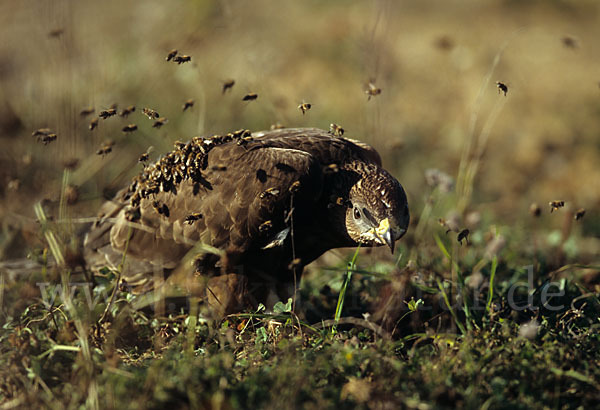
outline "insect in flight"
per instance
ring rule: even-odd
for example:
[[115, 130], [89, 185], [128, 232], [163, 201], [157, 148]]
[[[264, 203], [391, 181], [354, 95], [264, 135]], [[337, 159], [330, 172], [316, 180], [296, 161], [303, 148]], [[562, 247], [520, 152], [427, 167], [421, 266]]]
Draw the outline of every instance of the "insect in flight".
[[381, 88], [376, 87], [374, 83], [374, 81], [370, 81], [367, 86], [367, 88], [365, 92], [368, 96], [368, 100], [378, 95], [382, 92]]
[[549, 202], [550, 210], [551, 214], [554, 210], [558, 210], [560, 208], [564, 207], [565, 203], [564, 201], [557, 200]]
[[505, 83], [498, 81], [496, 84], [499, 91], [497, 92], [499, 93], [503, 92], [505, 97], [506, 96], [508, 92], [508, 87]]
[[302, 113], [304, 115], [306, 112], [307, 111], [311, 109], [312, 105], [309, 103], [303, 103], [299, 105], [298, 108]]
[[233, 80], [231, 79], [224, 82], [222, 88], [222, 92], [223, 94], [227, 91], [232, 89], [235, 84], [235, 80]]
[[192, 99], [188, 99], [190, 100], [185, 101], [183, 107], [182, 105], [182, 110], [185, 111], [189, 108], [192, 108], [194, 105], [195, 101]]

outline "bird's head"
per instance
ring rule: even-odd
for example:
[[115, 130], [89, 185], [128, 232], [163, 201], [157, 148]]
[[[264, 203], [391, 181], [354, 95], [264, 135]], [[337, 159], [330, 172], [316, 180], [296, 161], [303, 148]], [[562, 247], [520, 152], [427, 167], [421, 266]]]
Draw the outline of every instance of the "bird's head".
[[410, 220], [406, 195], [403, 188], [398, 181], [385, 170], [376, 166], [370, 166], [365, 169], [358, 170], [360, 177], [350, 189], [345, 219], [347, 231], [352, 240], [362, 245], [369, 246], [375, 246], [388, 245], [393, 253], [395, 242], [405, 234]]

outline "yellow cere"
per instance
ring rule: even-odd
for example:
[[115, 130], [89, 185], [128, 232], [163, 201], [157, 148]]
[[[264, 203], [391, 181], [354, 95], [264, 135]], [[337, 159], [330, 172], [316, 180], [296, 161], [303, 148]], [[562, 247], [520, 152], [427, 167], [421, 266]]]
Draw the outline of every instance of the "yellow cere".
[[384, 218], [380, 223], [378, 228], [375, 230], [376, 234], [381, 235], [385, 234], [390, 228], [390, 222], [388, 218]]

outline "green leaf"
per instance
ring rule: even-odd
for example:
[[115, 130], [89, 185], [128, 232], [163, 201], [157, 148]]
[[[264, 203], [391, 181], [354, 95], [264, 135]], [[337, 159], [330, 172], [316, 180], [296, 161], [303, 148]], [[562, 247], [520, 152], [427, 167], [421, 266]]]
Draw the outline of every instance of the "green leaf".
[[285, 304], [280, 301], [275, 304], [273, 308], [273, 310], [275, 314], [288, 313], [292, 311], [292, 298], [288, 298], [288, 300], [286, 304]]

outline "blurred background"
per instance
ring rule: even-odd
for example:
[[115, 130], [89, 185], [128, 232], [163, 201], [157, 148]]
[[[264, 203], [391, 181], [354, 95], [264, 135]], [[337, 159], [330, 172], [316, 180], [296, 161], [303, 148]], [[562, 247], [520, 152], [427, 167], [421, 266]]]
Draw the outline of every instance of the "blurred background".
[[[531, 225], [530, 204], [537, 202], [543, 211], [536, 227], [561, 233], [566, 219], [555, 215], [586, 208], [585, 220], [577, 225], [580, 254], [594, 259], [600, 250], [600, 43], [600, 4], [596, 1], [390, 1], [158, 1], [87, 0], [21, 1], [0, 1], [0, 197], [0, 259], [24, 256], [39, 240], [39, 228], [33, 213], [34, 202], [43, 201], [50, 215], [56, 216], [62, 191], [66, 193], [67, 217], [94, 217], [99, 205], [142, 169], [137, 158], [152, 145], [151, 160], [171, 149], [174, 140], [188, 141], [192, 136], [223, 133], [242, 128], [258, 131], [276, 125], [329, 128], [330, 122], [343, 126], [347, 136], [370, 143], [382, 154], [384, 165], [398, 178], [408, 193], [414, 229], [404, 242], [418, 244], [411, 236], [433, 189], [425, 171], [434, 167], [456, 180], [462, 164], [475, 164], [472, 191], [460, 183], [448, 193], [448, 205], [433, 209], [427, 216], [429, 225], [453, 212], [462, 226], [482, 220], [511, 228], [527, 237]], [[89, 130], [91, 120], [116, 103], [118, 112], [133, 104], [137, 110], [126, 119], [118, 115], [98, 122], [97, 129]], [[58, 137], [46, 145], [32, 137], [33, 130], [49, 127]], [[146, 106], [169, 120], [159, 129], [140, 112]], [[171, 49], [192, 57], [191, 62], [178, 64], [164, 60]], [[548, 203], [555, 200], [565, 201], [565, 208], [550, 214]], [[114, 142], [111, 153], [96, 155], [108, 140]], [[126, 135], [121, 128], [136, 123], [137, 130]], [[258, 93], [256, 101], [241, 101], [247, 93]], [[297, 106], [303, 102], [313, 106], [303, 115]], [[65, 167], [68, 171], [69, 193], [63, 188]], [[183, 112], [183, 103], [191, 98], [195, 105]], [[95, 113], [83, 117], [79, 112], [91, 106]], [[224, 92], [223, 83], [234, 79], [234, 87]], [[506, 95], [496, 87], [499, 81], [508, 88]], [[369, 88], [382, 90], [380, 94], [368, 96]]]

